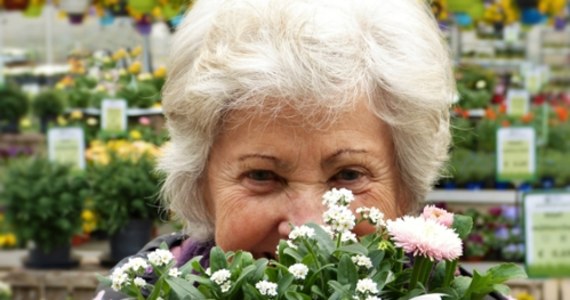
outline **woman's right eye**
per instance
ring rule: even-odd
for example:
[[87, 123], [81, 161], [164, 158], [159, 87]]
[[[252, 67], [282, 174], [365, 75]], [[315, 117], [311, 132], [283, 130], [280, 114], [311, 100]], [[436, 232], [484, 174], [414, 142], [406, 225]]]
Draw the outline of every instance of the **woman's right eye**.
[[274, 172], [266, 170], [254, 170], [246, 173], [246, 177], [249, 179], [256, 181], [269, 181], [276, 180], [279, 178], [278, 177]]

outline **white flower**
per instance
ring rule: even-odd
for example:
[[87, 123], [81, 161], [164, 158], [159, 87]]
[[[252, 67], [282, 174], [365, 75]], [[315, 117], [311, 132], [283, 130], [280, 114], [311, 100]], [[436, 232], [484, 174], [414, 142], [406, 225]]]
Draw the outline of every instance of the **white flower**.
[[330, 226], [326, 225], [323, 225], [322, 228], [329, 236], [331, 239], [335, 239], [335, 233]]
[[378, 293], [378, 290], [377, 285], [373, 280], [369, 278], [364, 278], [366, 279], [361, 279], [357, 281], [356, 291], [360, 293], [361, 294], [370, 294], [374, 295]]
[[286, 242], [289, 247], [293, 249], [298, 249], [298, 246], [294, 244], [291, 240], [287, 240]]
[[154, 265], [159, 266], [165, 266], [169, 264], [174, 258], [172, 253], [168, 250], [162, 249], [157, 249], [147, 255], [149, 262]]
[[227, 280], [229, 281], [227, 281], [221, 285], [220, 286], [222, 293], [224, 293], [228, 292], [231, 288], [231, 281]]
[[168, 273], [170, 275], [168, 276], [174, 277], [178, 277], [182, 274], [181, 273], [178, 268], [171, 268]]
[[267, 296], [273, 297], [277, 296], [277, 284], [275, 283], [270, 282], [266, 280], [263, 280], [258, 282], [255, 286], [262, 295]]
[[307, 266], [301, 263], [296, 263], [288, 268], [288, 270], [294, 277], [295, 279], [304, 280], [309, 271]]
[[345, 206], [355, 200], [353, 193], [349, 190], [345, 188], [338, 189], [334, 188], [332, 190], [328, 191], [323, 195], [322, 199], [323, 199], [322, 203], [328, 207], [337, 205], [341, 205]]
[[347, 241], [356, 242], [354, 243], [358, 242], [357, 239], [356, 234], [352, 233], [354, 232], [347, 231], [345, 231], [341, 233], [341, 241], [344, 242], [349, 242]]
[[140, 287], [138, 288], [143, 287], [146, 285], [146, 281], [142, 278], [140, 277], [136, 277], [134, 280], [134, 282], [135, 286]]
[[216, 284], [221, 285], [225, 282], [230, 279], [231, 275], [230, 271], [226, 269], [220, 269], [212, 274], [210, 277], [210, 279], [216, 283]]
[[354, 263], [358, 266], [368, 269], [373, 267], [372, 263], [369, 257], [362, 255], [358, 255], [356, 256], [351, 258]]
[[372, 224], [374, 224], [378, 227], [385, 227], [386, 225], [384, 218], [384, 214], [377, 208], [375, 207], [371, 207], [370, 210], [368, 218]]
[[124, 272], [123, 268], [119, 267], [114, 270], [110, 277], [112, 284], [111, 286], [113, 290], [118, 291], [120, 291], [124, 286], [128, 285], [128, 282], [129, 278], [128, 274]]
[[205, 274], [209, 276], [211, 276], [211, 269], [209, 267], [205, 270]]
[[289, 234], [289, 239], [294, 240], [298, 238], [312, 238], [315, 234], [314, 229], [304, 225], [298, 227], [294, 227], [292, 231]]
[[148, 268], [149, 266], [146, 260], [140, 257], [135, 257], [133, 258], [129, 258], [128, 262], [122, 267], [125, 272], [132, 271], [136, 273], [138, 273], [142, 272]]
[[324, 212], [323, 217], [324, 222], [329, 225], [334, 232], [342, 232], [353, 229], [355, 225], [356, 219], [354, 215], [350, 210], [350, 209], [344, 206], [331, 206], [328, 210]]

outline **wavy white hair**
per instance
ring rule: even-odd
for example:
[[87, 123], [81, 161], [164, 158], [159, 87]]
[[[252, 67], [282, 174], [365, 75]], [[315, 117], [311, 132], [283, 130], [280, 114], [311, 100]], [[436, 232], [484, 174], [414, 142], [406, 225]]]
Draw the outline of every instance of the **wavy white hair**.
[[307, 115], [308, 120], [332, 120], [345, 109], [352, 109], [355, 101], [363, 96], [380, 119], [390, 125], [401, 181], [413, 204], [424, 198], [437, 178], [446, 159], [450, 141], [449, 124], [449, 109], [455, 90], [449, 51], [435, 20], [423, 0], [199, 0], [187, 14], [173, 39], [168, 77], [163, 93], [163, 106], [171, 139], [159, 164], [159, 169], [167, 174], [161, 192], [168, 206], [185, 224], [188, 234], [197, 239], [204, 240], [212, 237], [214, 225], [208, 214], [200, 188], [200, 181], [206, 166], [210, 149], [228, 111], [242, 109], [255, 111], [270, 110], [275, 113], [285, 106], [293, 107]]

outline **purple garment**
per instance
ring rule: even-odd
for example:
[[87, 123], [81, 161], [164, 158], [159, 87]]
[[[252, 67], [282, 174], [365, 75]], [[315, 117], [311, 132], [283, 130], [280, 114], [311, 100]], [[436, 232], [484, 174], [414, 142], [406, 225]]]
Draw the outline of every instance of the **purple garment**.
[[177, 267], [181, 267], [193, 258], [197, 256], [202, 256], [200, 263], [204, 269], [205, 268], [209, 267], [209, 259], [210, 251], [216, 244], [212, 241], [200, 242], [188, 239], [181, 244], [180, 255], [177, 262]]

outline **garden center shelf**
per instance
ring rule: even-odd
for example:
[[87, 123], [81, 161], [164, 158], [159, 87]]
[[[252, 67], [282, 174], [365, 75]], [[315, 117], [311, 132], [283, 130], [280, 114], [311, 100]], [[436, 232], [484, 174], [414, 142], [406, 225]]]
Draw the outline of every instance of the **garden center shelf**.
[[436, 190], [432, 191], [427, 195], [426, 202], [441, 202], [463, 204], [515, 204], [517, 200], [517, 196], [520, 196], [520, 192], [515, 190], [463, 190], [460, 189], [456, 190]]
[[[127, 115], [130, 116], [137, 116], [156, 115], [161, 115], [163, 111], [162, 112], [162, 108], [131, 108], [127, 109]], [[100, 109], [96, 108], [84, 108], [86, 109], [81, 109], [82, 112], [89, 115], [100, 115]]]

